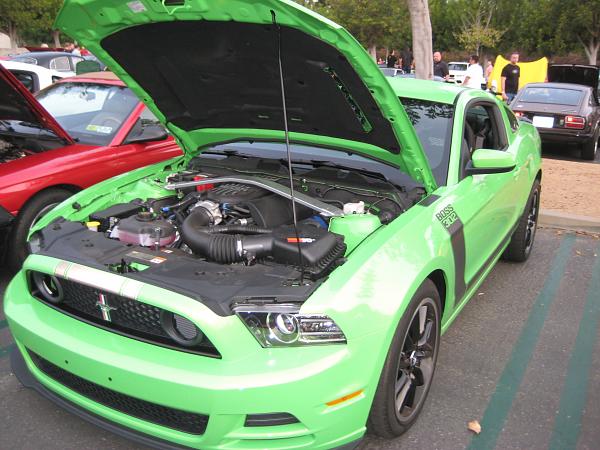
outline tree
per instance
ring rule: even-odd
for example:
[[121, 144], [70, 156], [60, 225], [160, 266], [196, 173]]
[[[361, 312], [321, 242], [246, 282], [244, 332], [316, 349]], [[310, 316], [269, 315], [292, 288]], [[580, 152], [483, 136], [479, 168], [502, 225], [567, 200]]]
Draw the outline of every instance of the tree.
[[462, 18], [462, 22], [461, 31], [455, 34], [456, 39], [466, 50], [475, 52], [478, 56], [482, 46], [492, 48], [499, 42], [504, 32], [491, 26], [492, 19], [496, 6], [495, 1], [487, 0], [477, 0], [473, 5], [474, 8], [465, 9]]
[[600, 49], [600, 0], [587, 0], [585, 1], [573, 0], [562, 1], [559, 9], [559, 23], [556, 35], [564, 38], [567, 36], [575, 37], [577, 41], [583, 48], [590, 64], [594, 65], [597, 63], [598, 53]]
[[62, 0], [0, 0], [0, 31], [4, 32], [10, 37], [12, 47], [15, 48], [20, 45], [25, 41], [36, 42], [37, 45], [42, 41], [49, 41], [53, 36], [52, 24], [62, 3]]
[[415, 65], [416, 78], [425, 79], [433, 79], [432, 40], [432, 31], [429, 10], [428, 0], [407, 0], [410, 17]]
[[406, 20], [407, 13], [405, 1], [401, 0], [316, 0], [295, 0], [299, 3], [316, 11], [343, 26], [365, 46], [375, 59], [376, 46], [399, 47], [408, 41], [408, 24]]

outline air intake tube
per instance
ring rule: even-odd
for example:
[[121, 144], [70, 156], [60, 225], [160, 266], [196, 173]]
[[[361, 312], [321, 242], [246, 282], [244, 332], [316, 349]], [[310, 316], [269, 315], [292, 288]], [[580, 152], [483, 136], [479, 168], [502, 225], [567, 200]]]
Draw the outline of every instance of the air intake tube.
[[210, 220], [207, 214], [201, 208], [197, 208], [182, 222], [181, 233], [183, 241], [192, 251], [214, 261], [225, 264], [240, 262], [269, 255], [272, 251], [273, 243], [272, 230], [254, 226], [215, 226], [209, 227]]

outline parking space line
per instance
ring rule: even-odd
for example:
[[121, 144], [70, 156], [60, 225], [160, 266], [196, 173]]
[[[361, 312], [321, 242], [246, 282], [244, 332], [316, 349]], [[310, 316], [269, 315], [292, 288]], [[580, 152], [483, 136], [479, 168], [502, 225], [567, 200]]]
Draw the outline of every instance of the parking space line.
[[[555, 424], [549, 448], [551, 450], [567, 450], [576, 448], [581, 428], [581, 420], [587, 397], [589, 378], [598, 324], [600, 320], [600, 257], [596, 257], [582, 318], [580, 322], [578, 334], [572, 350], [564, 385], [561, 394], [559, 411], [555, 420]], [[600, 252], [600, 246], [594, 253]]]
[[568, 234], [563, 238], [543, 286], [530, 311], [529, 315], [515, 344], [481, 420], [483, 432], [478, 435], [474, 435], [468, 448], [472, 450], [491, 450], [495, 448], [497, 439], [504, 426], [507, 417], [512, 407], [512, 403], [521, 383], [549, 310], [556, 296], [563, 275], [577, 237], [573, 234]]

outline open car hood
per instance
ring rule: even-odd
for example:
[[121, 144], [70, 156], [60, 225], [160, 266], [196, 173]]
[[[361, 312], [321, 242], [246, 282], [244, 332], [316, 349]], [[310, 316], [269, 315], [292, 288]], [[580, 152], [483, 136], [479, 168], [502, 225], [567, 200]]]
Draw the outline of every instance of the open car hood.
[[43, 128], [48, 129], [71, 145], [74, 141], [69, 135], [32, 95], [23, 84], [16, 79], [8, 69], [0, 65], [0, 120], [16, 120], [35, 124]]
[[125, 1], [119, 0], [67, 0], [57, 17], [56, 26], [85, 46], [121, 78], [167, 126], [190, 157], [202, 149], [214, 144], [240, 140], [283, 141], [284, 124], [278, 58], [278, 39], [281, 38], [281, 53], [291, 141], [329, 147], [367, 155], [395, 165], [432, 191], [436, 184], [425, 155], [413, 127], [390, 85], [363, 47], [342, 27], [289, 0], [207, 0]]
[[598, 90], [599, 84], [600, 68], [596, 66], [590, 65], [564, 64], [556, 64], [548, 66], [548, 82], [564, 83], [568, 83], [584, 85], [591, 87]]

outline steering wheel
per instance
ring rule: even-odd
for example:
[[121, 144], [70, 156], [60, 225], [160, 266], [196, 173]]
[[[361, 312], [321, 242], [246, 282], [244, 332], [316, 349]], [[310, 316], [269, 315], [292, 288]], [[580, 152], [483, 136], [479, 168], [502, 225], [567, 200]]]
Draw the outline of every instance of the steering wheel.
[[113, 130], [118, 128], [121, 124], [121, 120], [117, 118], [112, 116], [108, 116], [108, 117], [103, 118], [100, 123], [101, 126], [109, 127], [113, 129]]

